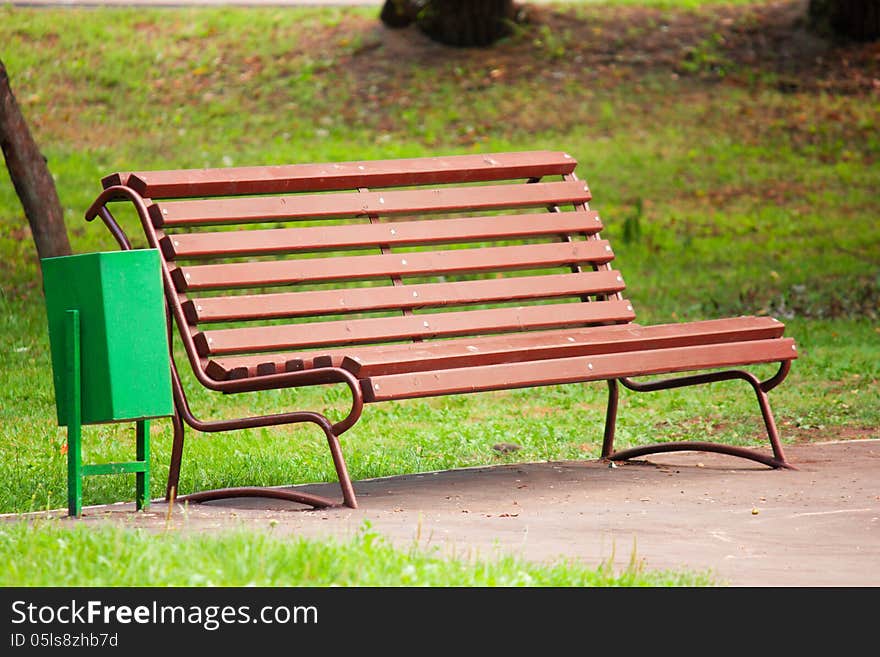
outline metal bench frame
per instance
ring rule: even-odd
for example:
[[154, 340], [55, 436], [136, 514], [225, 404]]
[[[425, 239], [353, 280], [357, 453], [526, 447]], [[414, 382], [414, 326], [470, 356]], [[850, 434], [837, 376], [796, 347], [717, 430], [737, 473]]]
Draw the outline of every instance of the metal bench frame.
[[[180, 299], [188, 284], [181, 270], [163, 256], [162, 272], [167, 301], [169, 338], [175, 322], [194, 375], [203, 387], [224, 393], [241, 393], [310, 385], [346, 384], [352, 395], [350, 411], [335, 424], [319, 412], [299, 411], [221, 420], [201, 420], [192, 413], [173, 354], [170, 359], [175, 407], [173, 443], [166, 498], [197, 502], [228, 497], [259, 496], [285, 499], [319, 508], [337, 505], [332, 499], [285, 489], [253, 487], [204, 491], [178, 496], [178, 485], [184, 445], [184, 423], [203, 433], [298, 423], [313, 423], [320, 427], [327, 439], [346, 507], [357, 508], [357, 501], [338, 438], [357, 423], [367, 402], [466, 392], [455, 377], [465, 371], [486, 382], [475, 387], [475, 391], [606, 379], [609, 389], [602, 458], [618, 461], [654, 453], [682, 450], [711, 451], [746, 458], [774, 468], [794, 468], [785, 458], [767, 395], [786, 378], [796, 352], [793, 340], [781, 338], [782, 324], [770, 337], [762, 321], [760, 342], [780, 365], [778, 372], [763, 382], [747, 371], [729, 369], [640, 383], [631, 378], [646, 374], [716, 368], [732, 363], [743, 365], [772, 361], [769, 357], [748, 359], [740, 353], [711, 360], [724, 338], [710, 344], [696, 340], [682, 351], [683, 361], [670, 367], [665, 359], [652, 369], [641, 370], [622, 365], [621, 354], [651, 357], [650, 349], [637, 351], [615, 350], [616, 332], [609, 335], [602, 350], [567, 352], [564, 346], [547, 344], [545, 359], [524, 357], [524, 347], [509, 356], [501, 347], [493, 360], [471, 365], [464, 353], [455, 369], [441, 369], [445, 359], [427, 357], [415, 369], [374, 377], [359, 374], [364, 364], [357, 358], [317, 357], [307, 368], [297, 359], [287, 361], [290, 371], [276, 371], [283, 362], [252, 365], [225, 370], [206, 358], [207, 338], [193, 328], [194, 306]], [[392, 204], [409, 202], [405, 192], [370, 193], [367, 188], [456, 183], [522, 179], [527, 183], [538, 183], [544, 175], [561, 175], [567, 186], [552, 187], [553, 194], [562, 194], [578, 213], [588, 212], [589, 189], [574, 174], [575, 159], [563, 153], [534, 152], [365, 162], [113, 174], [102, 181], [105, 188], [85, 213], [88, 221], [100, 217], [122, 249], [132, 249], [131, 242], [107, 206], [112, 202], [129, 201], [136, 211], [149, 246], [164, 253], [170, 246], [161, 230], [168, 205], [180, 209], [181, 222], [191, 221], [190, 207], [200, 210], [204, 205], [165, 204], [156, 199], [221, 196], [232, 197], [237, 208], [257, 207], [245, 221], [255, 221], [274, 212], [272, 202], [234, 196], [330, 190], [357, 190], [365, 201], [355, 215], [374, 223]], [[693, 441], [652, 444], [614, 452], [614, 439], [620, 385], [639, 393], [735, 379], [744, 379], [755, 391], [772, 450], [772, 456], [748, 448]], [[349, 196], [341, 195], [338, 209], [324, 210], [321, 203], [336, 203], [332, 195], [290, 196], [307, 217], [351, 215]], [[447, 192], [450, 200], [442, 209], [479, 209], [484, 195], [489, 208], [500, 205], [487, 196], [492, 188], [464, 187]], [[530, 380], [526, 369], [538, 362], [559, 364], [559, 372]], [[641, 331], [626, 311], [610, 320], [593, 322]], [[596, 297], [625, 303], [618, 289]], [[591, 257], [594, 271], [611, 271], [607, 263]], [[598, 230], [586, 235], [585, 250], [599, 237]], [[700, 323], [680, 323], [683, 331], [693, 324], [695, 334], [703, 329]], [[544, 208], [559, 213], [559, 203], [551, 201]], [[584, 190], [568, 198], [575, 182]], [[285, 207], [278, 215], [285, 217], [296, 211]], [[401, 286], [400, 276], [390, 275], [394, 286]], [[414, 332], [413, 344], [427, 344]], [[420, 392], [420, 386], [431, 377], [434, 382]], [[382, 348], [375, 352], [381, 370]], [[571, 262], [571, 272], [580, 272], [580, 266]], [[540, 185], [533, 188], [540, 204]], [[583, 303], [565, 307], [583, 310]], [[381, 254], [392, 252], [382, 244]], [[444, 387], [443, 376], [453, 383]]]

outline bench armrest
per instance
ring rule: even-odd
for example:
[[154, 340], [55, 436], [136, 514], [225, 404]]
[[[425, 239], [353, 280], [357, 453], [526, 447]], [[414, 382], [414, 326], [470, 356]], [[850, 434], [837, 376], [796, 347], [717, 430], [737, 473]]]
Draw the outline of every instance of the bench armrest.
[[214, 382], [210, 387], [227, 394], [250, 392], [315, 385], [322, 385], [343, 383], [348, 386], [352, 394], [352, 406], [347, 416], [332, 427], [336, 435], [343, 433], [357, 422], [362, 412], [364, 401], [360, 383], [356, 377], [346, 370], [334, 367], [326, 367], [302, 371], [278, 373], [220, 382]]

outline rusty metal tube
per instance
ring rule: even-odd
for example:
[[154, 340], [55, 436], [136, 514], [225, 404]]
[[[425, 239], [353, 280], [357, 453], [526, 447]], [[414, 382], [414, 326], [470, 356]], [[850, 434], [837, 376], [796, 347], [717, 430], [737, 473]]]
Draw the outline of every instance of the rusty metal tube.
[[606, 412], [606, 418], [604, 432], [602, 452], [601, 455], [603, 459], [611, 456], [613, 452], [613, 445], [616, 427], [616, 418], [618, 409], [619, 397], [619, 389], [617, 379], [609, 379], [607, 383], [609, 390], [609, 394]]

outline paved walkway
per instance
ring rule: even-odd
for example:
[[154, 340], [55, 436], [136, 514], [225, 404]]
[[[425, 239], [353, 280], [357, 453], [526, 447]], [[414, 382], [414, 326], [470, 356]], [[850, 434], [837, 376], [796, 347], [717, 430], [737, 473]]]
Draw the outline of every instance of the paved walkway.
[[[366, 522], [402, 549], [416, 544], [448, 555], [490, 557], [503, 553], [538, 561], [574, 558], [592, 566], [609, 561], [624, 568], [634, 552], [646, 568], [709, 571], [722, 583], [738, 586], [880, 586], [880, 439], [792, 446], [785, 452], [798, 471], [771, 470], [741, 459], [705, 453], [681, 453], [652, 456], [649, 463], [632, 463], [613, 468], [598, 461], [520, 464], [465, 469], [354, 482], [361, 508], [311, 511], [295, 504], [265, 499], [238, 499], [184, 507], [176, 504], [170, 518], [179, 531], [218, 531], [238, 527], [281, 535], [346, 539], [361, 530]], [[168, 506], [160, 501], [146, 514], [135, 513], [130, 505], [91, 507], [84, 511], [84, 523], [121, 522], [163, 531], [167, 528]], [[339, 498], [337, 484], [298, 486], [302, 490]]]

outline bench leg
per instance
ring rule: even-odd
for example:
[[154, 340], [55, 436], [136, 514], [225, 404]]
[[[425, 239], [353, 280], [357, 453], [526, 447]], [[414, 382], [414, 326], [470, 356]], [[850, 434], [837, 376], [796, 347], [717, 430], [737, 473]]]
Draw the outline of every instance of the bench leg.
[[607, 407], [602, 452], [602, 458], [610, 458], [613, 452], [613, 446], [616, 428], [616, 418], [618, 409], [619, 393], [619, 389], [617, 379], [609, 379], [607, 382], [609, 390], [609, 394]]
[[[198, 503], [215, 500], [239, 497], [256, 497], [280, 499], [301, 503], [316, 508], [325, 508], [337, 505], [332, 500], [303, 492], [298, 492], [272, 488], [245, 487], [197, 492], [182, 496], [178, 496], [180, 472], [183, 452], [185, 427], [180, 414], [176, 412], [173, 418], [174, 435], [166, 494], [166, 501], [171, 504], [175, 501]], [[357, 503], [352, 483], [349, 477], [338, 439], [328, 428], [322, 425], [327, 436], [332, 456], [342, 489], [344, 504], [351, 508], [357, 508]]]
[[[614, 461], [621, 461], [653, 453], [692, 450], [721, 453], [749, 459], [774, 468], [798, 469], [786, 461], [767, 393], [784, 379], [790, 368], [790, 361], [784, 361], [776, 375], [765, 381], [760, 381], [750, 373], [737, 370], [694, 375], [646, 383], [638, 383], [627, 378], [608, 381], [609, 393], [602, 453], [602, 458]], [[618, 382], [631, 390], [638, 392], [648, 392], [734, 379], [746, 380], [754, 389], [773, 453], [771, 457], [747, 448], [699, 441], [684, 441], [642, 446], [615, 452], [613, 446], [618, 405]]]
[[184, 425], [179, 412], [175, 405], [175, 413], [172, 418], [173, 430], [173, 440], [168, 479], [166, 490], [166, 501], [170, 503], [175, 499], [178, 490], [180, 472], [184, 443]]
[[334, 500], [303, 492], [275, 488], [253, 487], [230, 488], [192, 493], [184, 496], [179, 495], [179, 481], [184, 445], [185, 424], [203, 432], [226, 431], [249, 427], [266, 426], [303, 422], [309, 422], [319, 425], [327, 437], [331, 454], [342, 490], [344, 506], [357, 509], [357, 502], [354, 490], [343, 456], [337, 433], [338, 425], [333, 425], [322, 415], [306, 412], [298, 412], [253, 418], [234, 420], [203, 421], [195, 417], [189, 408], [174, 361], [172, 359], [172, 384], [175, 400], [175, 414], [172, 418], [174, 433], [166, 495], [166, 502], [178, 501], [195, 503], [239, 497], [258, 497], [288, 500], [317, 508], [325, 508], [339, 506]]
[[[213, 432], [308, 422], [319, 425], [327, 437], [332, 458], [342, 490], [344, 505], [354, 509], [357, 505], [355, 493], [343, 456], [338, 436], [353, 426], [359, 418], [363, 405], [359, 387], [352, 389], [355, 394], [351, 413], [344, 421], [334, 424], [321, 414], [302, 411], [235, 419], [206, 421], [196, 418], [189, 406], [172, 350], [170, 357], [170, 364], [175, 413], [172, 419], [174, 432], [165, 501], [198, 502], [239, 497], [261, 497], [287, 500], [318, 508], [336, 507], [338, 503], [330, 499], [308, 493], [277, 488], [253, 487], [230, 488], [198, 492], [179, 496], [179, 481], [184, 445], [185, 424], [201, 432]], [[168, 326], [170, 343], [172, 325], [169, 312]]]
[[329, 447], [342, 491], [345, 506], [354, 509], [358, 507], [354, 490], [341, 449], [338, 437], [328, 427], [323, 427], [328, 440]]
[[[293, 491], [279, 488], [251, 487], [228, 488], [196, 492], [181, 496], [175, 495], [178, 484], [183, 445], [183, 423], [175, 415], [175, 434], [166, 499], [169, 503], [174, 501], [199, 503], [223, 499], [250, 497], [280, 499], [308, 505], [316, 509], [339, 506], [336, 502], [327, 498], [300, 491]], [[332, 426], [327, 422], [317, 422], [325, 432], [334, 464], [342, 491], [344, 505], [355, 510], [358, 506], [352, 482], [348, 473], [338, 438], [332, 430]], [[228, 428], [224, 421], [219, 421], [218, 424]], [[210, 425], [201, 428], [211, 429]]]

